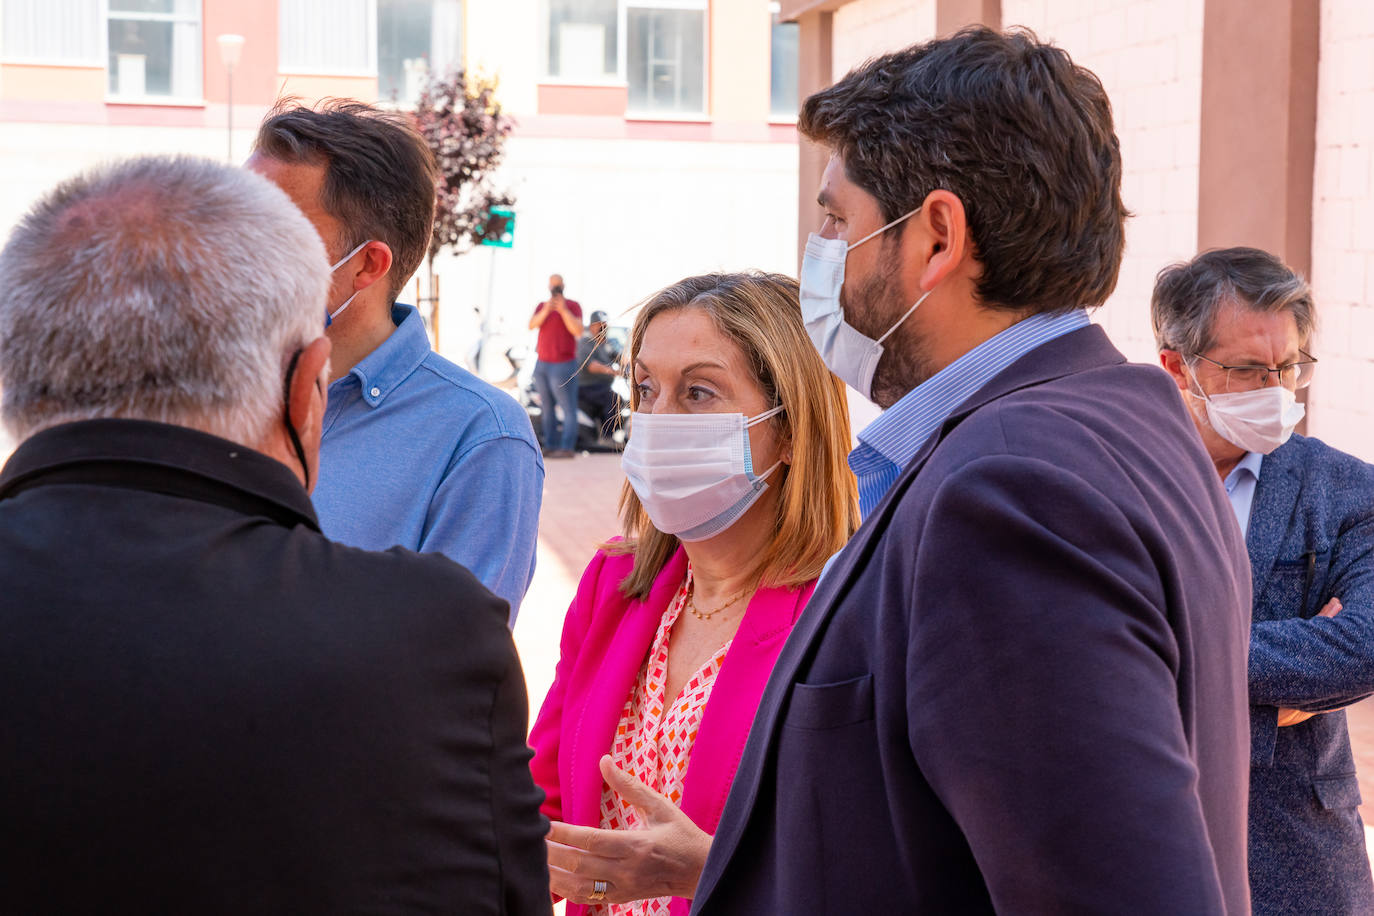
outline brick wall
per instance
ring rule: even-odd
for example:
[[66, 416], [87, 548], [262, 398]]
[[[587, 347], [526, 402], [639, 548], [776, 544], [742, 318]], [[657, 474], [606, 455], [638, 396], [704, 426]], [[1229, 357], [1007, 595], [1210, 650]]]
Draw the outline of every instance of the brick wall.
[[1155, 353], [1149, 320], [1149, 299], [1155, 273], [1167, 263], [1194, 255], [1197, 239], [1203, 4], [1186, 0], [1002, 0], [1004, 26], [1024, 25], [1068, 51], [1076, 62], [1096, 72], [1110, 95], [1123, 158], [1123, 196], [1134, 217], [1128, 221], [1126, 252], [1116, 292], [1095, 316], [1130, 359], [1154, 363]]
[[1314, 349], [1321, 362], [1309, 399], [1309, 433], [1367, 460], [1374, 460], [1374, 331], [1374, 127], [1374, 6], [1363, 0], [1323, 0], [1321, 9], [1315, 173], [1314, 178], [1312, 280], [1320, 323]]

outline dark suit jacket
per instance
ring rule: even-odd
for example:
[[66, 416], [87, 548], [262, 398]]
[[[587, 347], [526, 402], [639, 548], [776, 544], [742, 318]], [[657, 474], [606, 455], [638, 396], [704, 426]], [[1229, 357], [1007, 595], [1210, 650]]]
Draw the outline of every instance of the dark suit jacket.
[[242, 446], [177, 426], [106, 419], [54, 427], [23, 442], [0, 476], [0, 835], [0, 911], [11, 913], [549, 913], [541, 794], [529, 776], [524, 683], [506, 624], [507, 608], [464, 569], [439, 555], [356, 550], [324, 539], [304, 490], [284, 465]]
[[695, 899], [693, 913], [1066, 913], [1234, 914], [1248, 911], [1245, 852], [1247, 747], [1245, 674], [1251, 588], [1243, 544], [1222, 487], [1170, 380], [1156, 368], [1126, 365], [1100, 328], [1088, 327], [1042, 345], [1012, 365], [966, 402], [916, 456], [821, 581], [781, 655], [759, 709]]
[[[1360, 795], [1344, 712], [1338, 709], [1374, 692], [1374, 467], [1313, 439], [1296, 436], [1263, 459], [1246, 535], [1255, 595], [1250, 664], [1251, 725], [1250, 874], [1256, 914], [1374, 914], [1374, 889], [1359, 810]], [[1276, 711], [1282, 706], [1323, 713], [1295, 726], [1276, 728]], [[1333, 595], [1345, 608], [1334, 618], [1314, 617]]]

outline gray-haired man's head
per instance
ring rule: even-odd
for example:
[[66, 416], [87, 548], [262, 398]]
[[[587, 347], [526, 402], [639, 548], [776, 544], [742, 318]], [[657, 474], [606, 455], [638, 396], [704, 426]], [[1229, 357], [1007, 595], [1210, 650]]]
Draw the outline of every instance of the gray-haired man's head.
[[1266, 454], [1285, 442], [1303, 415], [1297, 393], [1311, 381], [1317, 363], [1308, 351], [1316, 316], [1310, 289], [1304, 279], [1271, 253], [1252, 248], [1239, 247], [1206, 251], [1191, 260], [1169, 266], [1157, 276], [1150, 309], [1161, 365], [1178, 386], [1207, 450], [1223, 479], [1248, 452]]
[[1218, 315], [1225, 309], [1237, 305], [1256, 312], [1289, 312], [1295, 321], [1301, 344], [1306, 347], [1314, 330], [1315, 314], [1309, 285], [1277, 257], [1263, 250], [1245, 247], [1208, 250], [1190, 260], [1165, 267], [1157, 276], [1151, 304], [1152, 322], [1158, 350], [1168, 349], [1191, 355], [1205, 353], [1213, 347]]
[[187, 426], [255, 447], [283, 423], [283, 376], [294, 353], [322, 335], [321, 317], [329, 281], [327, 258], [317, 232], [289, 199], [271, 183], [244, 170], [189, 157], [140, 157], [101, 167], [71, 179], [44, 195], [18, 223], [0, 255], [0, 270], [8, 284], [0, 302], [0, 418], [18, 439], [63, 422], [97, 418], [135, 418]]

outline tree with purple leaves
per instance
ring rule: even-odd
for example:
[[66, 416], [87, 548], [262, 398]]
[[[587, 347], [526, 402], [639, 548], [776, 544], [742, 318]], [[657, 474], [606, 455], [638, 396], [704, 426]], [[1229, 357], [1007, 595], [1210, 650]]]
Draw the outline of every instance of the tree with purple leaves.
[[512, 206], [514, 199], [509, 191], [495, 188], [493, 177], [503, 158], [505, 141], [513, 129], [513, 121], [503, 113], [492, 82], [461, 70], [429, 80], [419, 97], [414, 114], [417, 128], [430, 146], [438, 167], [437, 204], [428, 257], [429, 295], [435, 297], [434, 259], [444, 248], [461, 255], [480, 242], [491, 208]]

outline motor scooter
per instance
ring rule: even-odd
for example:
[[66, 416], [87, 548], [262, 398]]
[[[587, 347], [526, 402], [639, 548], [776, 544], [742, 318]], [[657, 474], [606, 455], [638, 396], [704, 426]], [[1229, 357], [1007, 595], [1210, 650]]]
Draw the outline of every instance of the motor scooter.
[[[615, 398], [613, 416], [603, 424], [600, 419], [600, 405], [586, 400], [579, 394], [577, 416], [578, 432], [576, 450], [586, 452], [615, 452], [623, 450], [628, 437], [631, 415], [628, 384], [622, 376], [616, 376], [611, 383], [611, 390]], [[542, 448], [549, 447], [542, 440], [542, 406], [531, 373], [528, 380], [520, 386], [520, 401], [525, 408]]]

